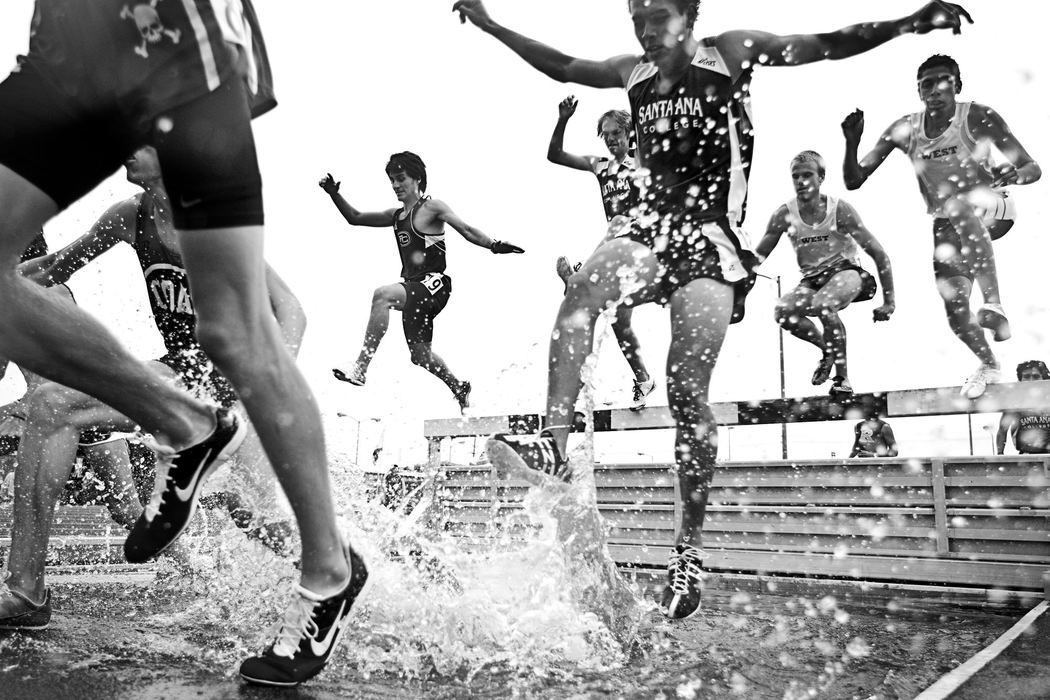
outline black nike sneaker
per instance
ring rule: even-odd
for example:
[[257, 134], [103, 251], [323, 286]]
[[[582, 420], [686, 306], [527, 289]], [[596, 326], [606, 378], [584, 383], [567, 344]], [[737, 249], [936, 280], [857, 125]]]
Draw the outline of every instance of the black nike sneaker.
[[837, 375], [832, 379], [833, 383], [829, 390], [829, 395], [834, 398], [844, 399], [848, 399], [852, 397], [854, 392], [852, 387], [847, 378]]
[[700, 611], [703, 586], [701, 564], [706, 553], [690, 544], [678, 544], [669, 557], [668, 570], [668, 583], [662, 594], [660, 606], [666, 616], [672, 619], [687, 619]]
[[470, 382], [466, 381], [460, 383], [458, 391], [452, 392], [460, 407], [461, 413], [470, 407], [470, 396], [472, 389]]
[[828, 351], [824, 351], [820, 360], [811, 378], [811, 382], [814, 386], [818, 386], [824, 383], [829, 379], [834, 368], [834, 359], [832, 353]]
[[558, 446], [549, 430], [543, 430], [537, 435], [496, 434], [487, 441], [486, 449], [490, 462], [499, 469], [511, 472], [535, 485], [541, 485], [551, 480], [570, 481], [571, 476], [566, 459], [561, 456]]
[[238, 449], [246, 434], [246, 424], [233, 412], [220, 407], [216, 412], [216, 427], [211, 435], [202, 442], [179, 451], [154, 443], [150, 446], [157, 452], [155, 486], [153, 496], [129, 534], [124, 545], [125, 559], [131, 563], [142, 563], [157, 556], [173, 543], [186, 528], [196, 510], [201, 489], [206, 478]]
[[349, 619], [351, 608], [369, 576], [363, 560], [347, 545], [346, 554], [351, 570], [349, 580], [342, 591], [328, 598], [323, 598], [297, 585], [298, 595], [286, 612], [282, 626], [273, 644], [260, 655], [245, 660], [240, 667], [240, 676], [250, 683], [269, 686], [293, 687], [315, 676], [322, 671], [336, 647]]

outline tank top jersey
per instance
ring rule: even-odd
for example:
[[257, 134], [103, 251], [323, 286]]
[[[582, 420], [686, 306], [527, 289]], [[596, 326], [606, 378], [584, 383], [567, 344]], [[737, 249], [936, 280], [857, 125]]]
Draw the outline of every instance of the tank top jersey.
[[745, 215], [747, 184], [753, 152], [753, 139], [749, 90], [752, 70], [748, 67], [735, 80], [722, 55], [709, 39], [703, 40], [685, 74], [666, 93], [660, 92], [657, 66], [643, 60], [633, 69], [626, 86], [638, 142], [638, 166], [648, 170], [650, 179], [643, 194], [644, 201], [661, 213], [688, 212], [701, 222], [727, 217], [731, 226], [740, 226]]
[[859, 262], [859, 249], [852, 236], [838, 231], [837, 220], [838, 199], [828, 195], [826, 205], [826, 214], [823, 220], [813, 225], [807, 224], [803, 219], [799, 211], [797, 199], [792, 199], [787, 202], [789, 228], [787, 232], [795, 251], [799, 267], [803, 277], [813, 276], [844, 262], [854, 264]]
[[991, 205], [983, 204], [979, 199], [975, 202], [987, 209], [1005, 196], [1002, 191], [993, 190], [990, 185], [993, 180], [992, 168], [991, 147], [987, 141], [977, 141], [969, 131], [968, 117], [972, 102], [957, 102], [955, 113], [947, 129], [935, 139], [926, 136], [925, 111], [909, 115], [910, 132], [907, 153], [913, 164], [918, 180], [919, 188], [928, 206], [928, 213], [936, 217], [943, 217], [942, 207], [944, 202], [953, 195], [981, 190], [992, 199]]
[[611, 222], [614, 217], [622, 215], [629, 215], [631, 210], [639, 204], [639, 188], [635, 179], [636, 165], [634, 159], [630, 156], [626, 156], [623, 161], [619, 163], [609, 158], [602, 158], [595, 162], [593, 171], [599, 182], [606, 219]]
[[157, 230], [155, 204], [153, 198], [146, 195], [139, 195], [134, 247], [146, 284], [151, 311], [168, 353], [174, 354], [200, 350], [195, 334], [196, 318], [189, 290], [188, 280], [180, 255], [164, 246]]
[[1038, 454], [1050, 453], [1050, 414], [1023, 413], [1018, 415], [1018, 421], [1015, 434], [1015, 445], [1019, 453]]
[[30, 64], [48, 76], [51, 82], [85, 105], [96, 107], [116, 104], [122, 110], [141, 117], [153, 117], [161, 110], [179, 106], [202, 96], [237, 77], [244, 79], [249, 89], [253, 116], [258, 116], [276, 105], [266, 50], [251, 0], [52, 0], [36, 0], [27, 55], [19, 58], [19, 66]]
[[406, 281], [414, 280], [432, 272], [444, 273], [446, 267], [446, 248], [445, 235], [443, 230], [436, 234], [425, 234], [416, 230], [413, 220], [416, 213], [430, 197], [422, 196], [403, 219], [404, 208], [398, 210], [394, 216], [394, 232], [402, 263], [401, 277]]

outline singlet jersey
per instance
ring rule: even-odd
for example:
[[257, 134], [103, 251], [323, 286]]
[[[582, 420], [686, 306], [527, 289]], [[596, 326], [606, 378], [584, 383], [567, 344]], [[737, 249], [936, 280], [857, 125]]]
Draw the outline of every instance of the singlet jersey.
[[423, 195], [403, 218], [406, 209], [402, 208], [394, 214], [394, 232], [402, 263], [401, 277], [407, 281], [416, 279], [432, 272], [443, 273], [446, 268], [446, 247], [444, 229], [435, 234], [422, 233], [416, 230], [413, 220], [416, 213], [430, 197]]
[[643, 60], [633, 69], [626, 86], [638, 142], [638, 166], [649, 170], [649, 179], [643, 195], [645, 202], [660, 212], [690, 212], [699, 221], [712, 221], [726, 216], [732, 226], [741, 225], [745, 213], [747, 186], [753, 151], [753, 139], [749, 91], [752, 69], [747, 67], [735, 79], [721, 52], [704, 39], [685, 73], [666, 93], [660, 91], [658, 70], [655, 64]]
[[133, 247], [137, 256], [147, 288], [151, 311], [168, 353], [173, 354], [200, 351], [195, 335], [196, 315], [190, 295], [188, 280], [180, 254], [164, 245], [157, 229], [155, 202], [151, 196], [143, 194], [136, 197], [139, 201]]
[[72, 97], [90, 106], [111, 105], [115, 99], [122, 108], [147, 117], [201, 97], [230, 79], [243, 78], [249, 89], [254, 117], [276, 106], [272, 86], [272, 75], [254, 9], [250, 0], [168, 0], [140, 2], [121, 0], [36, 0], [31, 28], [29, 54], [19, 58], [19, 66], [30, 64], [46, 73], [50, 80]]
[[857, 446], [863, 451], [879, 456], [886, 456], [889, 452], [889, 446], [884, 438], [883, 431], [884, 423], [865, 420], [858, 423], [855, 429]]
[[928, 207], [928, 213], [936, 217], [943, 217], [942, 207], [945, 201], [955, 195], [980, 191], [987, 197], [997, 200], [1003, 198], [1003, 193], [990, 187], [993, 180], [991, 150], [990, 142], [976, 140], [969, 130], [968, 118], [972, 102], [957, 102], [954, 115], [946, 130], [934, 139], [926, 135], [926, 112], [913, 113], [908, 117], [910, 129], [907, 151], [916, 173], [920, 190]]
[[630, 211], [638, 205], [640, 192], [635, 178], [636, 166], [634, 159], [630, 156], [626, 156], [622, 162], [618, 162], [609, 158], [601, 158], [594, 163], [593, 171], [599, 183], [606, 218], [609, 222], [616, 216], [629, 215]]
[[838, 231], [837, 224], [838, 199], [828, 195], [826, 199], [826, 214], [823, 220], [813, 225], [807, 224], [803, 219], [799, 211], [797, 199], [791, 199], [787, 203], [789, 226], [787, 232], [795, 251], [799, 267], [804, 277], [815, 275], [843, 262], [858, 264], [859, 248], [851, 235]]
[[1050, 453], [1050, 414], [1042, 413], [1022, 413], [1017, 416], [1018, 420], [1014, 437], [1015, 447], [1019, 453], [1036, 454], [1043, 454]]

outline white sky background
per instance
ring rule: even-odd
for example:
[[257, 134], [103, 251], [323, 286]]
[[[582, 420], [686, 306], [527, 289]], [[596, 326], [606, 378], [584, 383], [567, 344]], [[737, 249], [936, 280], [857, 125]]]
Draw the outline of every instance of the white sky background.
[[[436, 322], [435, 349], [458, 375], [473, 382], [475, 415], [541, 410], [545, 384], [547, 339], [563, 288], [552, 270], [557, 255], [585, 258], [605, 229], [595, 178], [547, 163], [545, 155], [560, 99], [572, 93], [580, 102], [566, 135], [567, 151], [603, 155], [606, 149], [594, 133], [596, 118], [607, 109], [627, 107], [624, 92], [561, 85], [536, 72], [488, 35], [459, 23], [448, 0], [408, 0], [377, 2], [255, 0], [274, 68], [279, 107], [256, 123], [267, 210], [267, 257], [298, 294], [310, 318], [301, 363], [329, 419], [329, 440], [335, 452], [354, 452], [355, 423], [336, 414], [384, 418], [387, 450], [402, 464], [423, 458], [421, 419], [456, 415], [456, 405], [443, 384], [410, 364], [397, 312], [362, 390], [332, 380], [329, 367], [357, 355], [374, 287], [396, 281], [401, 264], [389, 229], [349, 228], [315, 183], [328, 170], [343, 182], [343, 194], [360, 210], [398, 206], [382, 170], [390, 153], [408, 149], [420, 154], [428, 166], [429, 192], [488, 234], [526, 247], [522, 256], [495, 256], [449, 231], [449, 272], [454, 280], [454, 297]], [[897, 312], [888, 324], [870, 321], [877, 300], [846, 310], [853, 386], [865, 391], [960, 384], [976, 361], [948, 329], [932, 278], [930, 225], [908, 159], [896, 152], [860, 191], [847, 194], [841, 180], [842, 118], [856, 106], [866, 110], [865, 152], [894, 118], [921, 108], [915, 89], [915, 69], [929, 54], [948, 53], [962, 64], [962, 96], [997, 108], [1035, 159], [1050, 167], [1050, 109], [1047, 94], [1042, 3], [1026, 0], [972, 0], [965, 4], [977, 22], [959, 35], [905, 36], [857, 58], [796, 68], [759, 68], [752, 84], [756, 139], [746, 230], [756, 243], [772, 211], [792, 195], [787, 164], [800, 149], [818, 149], [830, 164], [824, 192], [848, 199], [891, 255], [897, 291]], [[1012, 189], [1020, 212], [1017, 226], [996, 247], [1004, 303], [1013, 323], [1014, 339], [996, 346], [1008, 379], [1019, 360], [1050, 357], [1047, 347], [1047, 182]], [[498, 21], [570, 54], [594, 59], [639, 51], [623, 0], [491, 0], [487, 6]], [[701, 36], [744, 27], [779, 33], [827, 31], [856, 22], [902, 17], [920, 6], [919, 2], [888, 0], [879, 4], [818, 0], [804, 2], [705, 0], [696, 29]], [[747, 320], [731, 329], [711, 386], [714, 402], [779, 396], [777, 330], [771, 315], [776, 288], [761, 278], [748, 300]], [[144, 357], [160, 355], [160, 343], [151, 329], [135, 257], [129, 249], [111, 252], [73, 280], [78, 299]], [[903, 454], [967, 453], [965, 418], [893, 421]], [[48, 225], [49, 244], [60, 246], [83, 232], [111, 201], [135, 193], [120, 174]], [[792, 457], [844, 456], [852, 443], [852, 422], [790, 426]], [[651, 304], [636, 311], [635, 324], [649, 369], [662, 385], [649, 403], [664, 404], [664, 357], [669, 337], [667, 311]], [[670, 434], [610, 436], [604, 443], [606, 458], [626, 462], [642, 452], [663, 461], [671, 457]], [[788, 396], [815, 394], [808, 380], [818, 358], [815, 349], [789, 336], [785, 340]], [[0, 53], [12, 58], [25, 49], [31, 2], [5, 2], [0, 17]], [[779, 457], [779, 427], [734, 429], [733, 459]], [[630, 374], [610, 335], [602, 361], [600, 398], [626, 400]], [[785, 239], [760, 271], [782, 277], [785, 291], [800, 278], [789, 243]], [[996, 417], [974, 417], [976, 452], [990, 453], [989, 436], [980, 429]], [[20, 392], [17, 378], [8, 377], [0, 391], [3, 400]], [[361, 452], [378, 438], [366, 433]]]

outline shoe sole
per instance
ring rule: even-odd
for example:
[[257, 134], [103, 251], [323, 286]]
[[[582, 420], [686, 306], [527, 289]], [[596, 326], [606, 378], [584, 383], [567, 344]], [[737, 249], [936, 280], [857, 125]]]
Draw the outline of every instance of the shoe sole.
[[11, 631], [15, 632], [22, 631], [40, 631], [48, 629], [50, 626], [50, 621], [38, 626], [30, 625], [10, 625], [0, 624], [0, 631]]
[[237, 418], [237, 430], [232, 438], [213, 460], [211, 464], [197, 481], [194, 491], [189, 500], [190, 506], [189, 513], [182, 525], [171, 538], [168, 543], [151, 555], [137, 561], [128, 558], [125, 550], [125, 558], [130, 563], [143, 563], [159, 556], [173, 545], [187, 528], [198, 508], [200, 495], [203, 485], [207, 479], [239, 449], [247, 434], [247, 421]]
[[535, 486], [546, 486], [558, 484], [565, 486], [566, 482], [550, 475], [530, 468], [510, 446], [501, 441], [491, 439], [486, 442], [486, 453], [491, 464], [499, 470], [513, 474]]
[[1000, 313], [989, 310], [979, 310], [977, 315], [978, 323], [981, 327], [992, 331], [994, 341], [1001, 342], [1009, 339], [1013, 336], [1008, 319]]
[[365, 382], [364, 380], [357, 380], [352, 378], [344, 373], [340, 369], [332, 368], [333, 377], [340, 381], [348, 383], [355, 386], [364, 386]]

